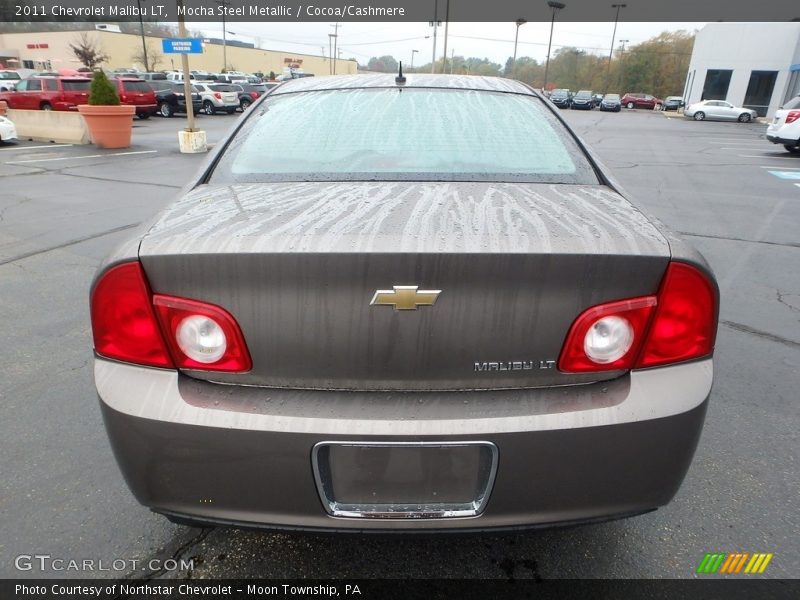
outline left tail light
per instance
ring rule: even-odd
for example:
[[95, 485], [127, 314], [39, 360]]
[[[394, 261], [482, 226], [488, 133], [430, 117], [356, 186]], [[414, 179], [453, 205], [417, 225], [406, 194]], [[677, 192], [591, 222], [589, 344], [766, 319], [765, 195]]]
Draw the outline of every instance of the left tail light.
[[785, 123], [788, 124], [792, 123], [797, 120], [800, 119], [800, 110], [791, 110], [793, 111], [789, 111], [786, 117]]
[[131, 363], [166, 368], [182, 368], [210, 371], [241, 372], [250, 370], [252, 362], [241, 330], [232, 315], [220, 307], [195, 300], [163, 295], [153, 296], [140, 262], [131, 262], [116, 266], [104, 273], [93, 290], [91, 300], [91, 316], [95, 350], [101, 356]]
[[259, 96], [258, 92], [250, 92], [250, 96], [254, 99], [257, 99]]
[[221, 93], [217, 92], [213, 92], [215, 93], [213, 94], [216, 99], [221, 99], [222, 97]]

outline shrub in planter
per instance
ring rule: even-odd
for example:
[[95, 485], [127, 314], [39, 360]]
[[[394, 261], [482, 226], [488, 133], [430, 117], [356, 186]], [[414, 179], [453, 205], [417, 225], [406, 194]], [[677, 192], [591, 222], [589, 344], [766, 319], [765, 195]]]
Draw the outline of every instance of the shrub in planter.
[[86, 122], [93, 142], [99, 147], [113, 149], [130, 147], [133, 118], [135, 111], [135, 106], [121, 105], [114, 85], [108, 79], [103, 71], [99, 70], [94, 74], [90, 89], [88, 105], [81, 105], [77, 107]]

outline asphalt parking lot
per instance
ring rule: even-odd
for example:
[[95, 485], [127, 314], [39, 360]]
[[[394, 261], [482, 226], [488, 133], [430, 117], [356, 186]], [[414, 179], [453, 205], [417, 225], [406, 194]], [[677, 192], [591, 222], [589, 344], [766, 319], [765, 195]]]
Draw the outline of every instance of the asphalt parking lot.
[[[800, 479], [797, 406], [800, 357], [800, 158], [764, 140], [765, 124], [694, 122], [647, 111], [624, 111], [620, 113], [561, 111], [646, 211], [685, 235], [706, 256], [717, 275], [722, 297], [714, 389], [703, 436], [684, 485], [670, 506], [636, 518], [595, 525], [521, 533], [447, 536], [344, 536], [191, 529], [173, 525], [136, 504], [115, 465], [104, 431], [93, 386], [88, 303], [88, 285], [101, 258], [136, 226], [145, 222], [178, 191], [203, 157], [178, 154], [176, 132], [185, 125], [183, 118], [136, 121], [133, 148], [121, 151], [20, 141], [0, 148], [0, 318], [3, 325], [0, 448], [0, 577], [123, 576], [139, 578], [184, 576], [188, 573], [141, 570], [74, 572], [15, 569], [15, 556], [40, 553], [68, 559], [138, 560], [174, 557], [194, 560], [193, 577], [451, 577], [455, 578], [692, 577], [705, 552], [772, 552], [775, 556], [764, 576], [800, 577]], [[198, 117], [213, 144], [238, 116]]]

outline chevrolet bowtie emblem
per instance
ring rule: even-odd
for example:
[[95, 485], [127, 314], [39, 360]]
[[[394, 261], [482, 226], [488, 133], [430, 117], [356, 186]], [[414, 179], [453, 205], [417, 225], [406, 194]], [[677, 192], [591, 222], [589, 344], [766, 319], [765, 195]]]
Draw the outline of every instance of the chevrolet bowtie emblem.
[[386, 305], [393, 306], [395, 310], [416, 310], [418, 306], [429, 305], [433, 306], [442, 290], [418, 290], [418, 286], [393, 286], [393, 290], [377, 290], [374, 295], [370, 303], [372, 305]]

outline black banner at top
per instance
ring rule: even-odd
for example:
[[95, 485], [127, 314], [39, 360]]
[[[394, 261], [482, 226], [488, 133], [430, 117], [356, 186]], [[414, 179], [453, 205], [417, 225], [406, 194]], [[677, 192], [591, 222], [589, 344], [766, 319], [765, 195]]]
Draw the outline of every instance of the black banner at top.
[[1, 0], [0, 5], [0, 22], [70, 22], [83, 21], [112, 22], [127, 21], [174, 22], [178, 20], [180, 9], [187, 22], [241, 21], [310, 22], [352, 21], [419, 22], [429, 21], [480, 22], [550, 21], [556, 11], [558, 21], [589, 22], [610, 22], [616, 19], [631, 22], [731, 21], [740, 22], [759, 22], [800, 21], [800, 0], [638, 0], [565, 0], [557, 2], [545, 0]]

